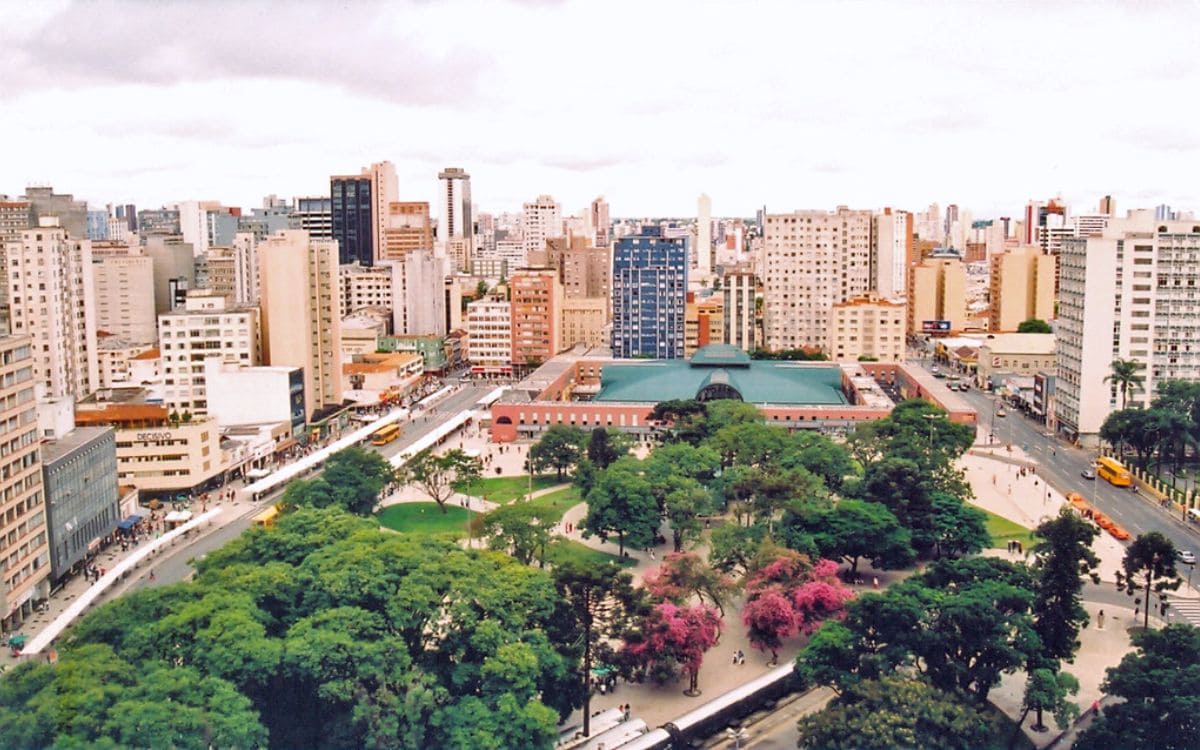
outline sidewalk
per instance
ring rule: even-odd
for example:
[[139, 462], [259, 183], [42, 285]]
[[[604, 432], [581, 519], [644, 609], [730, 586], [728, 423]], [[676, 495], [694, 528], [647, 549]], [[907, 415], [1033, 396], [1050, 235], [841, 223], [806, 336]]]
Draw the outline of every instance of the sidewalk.
[[[967, 454], [959, 462], [975, 494], [974, 505], [1032, 529], [1042, 521], [1053, 517], [1066, 502], [1064, 497], [1033, 472], [1020, 476], [1021, 465], [1037, 465], [1015, 446], [1012, 452], [993, 457], [974, 452]], [[1073, 661], [1062, 668], [1076, 677], [1080, 684], [1080, 692], [1072, 698], [1084, 713], [1095, 701], [1103, 697], [1100, 687], [1108, 668], [1116, 665], [1131, 648], [1128, 628], [1133, 625], [1134, 613], [1132, 608], [1084, 602], [1091, 621], [1080, 633], [1080, 648]], [[1002, 676], [1001, 682], [989, 694], [991, 702], [1016, 721], [1020, 716], [1026, 677], [1024, 670]], [[1125, 553], [1124, 545], [1102, 530], [1092, 546], [1100, 561], [1097, 569], [1102, 580], [1113, 583]], [[1029, 729], [1036, 717], [1031, 713], [1022, 728], [1028, 738], [1039, 748], [1056, 740], [1060, 733], [1049, 715], [1043, 718], [1051, 730], [1039, 733]], [[1018, 561], [1028, 560], [1030, 549], [1021, 555], [991, 548], [982, 554]], [[1105, 614], [1104, 628], [1099, 628], [1098, 615], [1102, 609]]]
[[[221, 514], [200, 530], [174, 540], [166, 547], [136, 566], [133, 572], [112, 584], [83, 614], [88, 614], [96, 608], [122, 595], [132, 586], [146, 577], [155, 562], [173, 554], [250, 512], [252, 507], [248, 502], [220, 504], [210, 504], [211, 509], [221, 509]], [[96, 583], [86, 580], [82, 574], [69, 577], [49, 598], [45, 610], [35, 612], [14, 634], [24, 634], [30, 640], [56, 620], [71, 604]], [[157, 537], [151, 536], [123, 551], [118, 544], [113, 544], [98, 553], [93, 560], [95, 567], [110, 571], [119, 563], [152, 543]], [[0, 649], [0, 669], [6, 669], [20, 661], [22, 657], [13, 657], [11, 649]], [[195, 501], [193, 511], [200, 515], [200, 501]]]

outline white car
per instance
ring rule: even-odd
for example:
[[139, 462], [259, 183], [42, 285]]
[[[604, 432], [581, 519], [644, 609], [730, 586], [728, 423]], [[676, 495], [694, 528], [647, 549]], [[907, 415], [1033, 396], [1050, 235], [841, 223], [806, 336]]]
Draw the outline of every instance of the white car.
[[1181, 562], [1187, 565], [1194, 565], [1196, 562], [1196, 556], [1194, 552], [1190, 551], [1178, 551], [1178, 557]]

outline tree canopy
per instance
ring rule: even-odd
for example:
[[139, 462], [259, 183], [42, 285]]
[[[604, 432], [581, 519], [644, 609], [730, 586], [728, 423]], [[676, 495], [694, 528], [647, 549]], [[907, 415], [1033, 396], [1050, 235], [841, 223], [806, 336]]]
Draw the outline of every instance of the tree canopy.
[[482, 471], [482, 463], [478, 458], [470, 456], [460, 449], [453, 449], [441, 455], [434, 453], [432, 449], [425, 449], [411, 458], [395, 472], [397, 477], [402, 482], [414, 484], [431, 497], [445, 514], [446, 504], [453, 493], [465, 491], [471, 483], [479, 479]]
[[285, 490], [282, 500], [284, 505], [293, 508], [301, 506], [325, 507], [336, 506], [355, 514], [364, 516], [372, 514], [378, 504], [381, 491], [393, 479], [391, 466], [378, 452], [366, 450], [358, 446], [351, 446], [335, 453], [330, 456], [321, 475], [312, 479], [293, 481]]
[[1018, 324], [1017, 333], [1052, 333], [1052, 327], [1045, 321], [1040, 319], [1033, 318], [1023, 321]]
[[566, 470], [577, 464], [584, 455], [584, 450], [588, 443], [588, 434], [579, 428], [566, 425], [551, 425], [530, 449], [529, 456], [532, 471], [539, 472], [548, 467], [555, 470], [557, 478], [561, 480]]

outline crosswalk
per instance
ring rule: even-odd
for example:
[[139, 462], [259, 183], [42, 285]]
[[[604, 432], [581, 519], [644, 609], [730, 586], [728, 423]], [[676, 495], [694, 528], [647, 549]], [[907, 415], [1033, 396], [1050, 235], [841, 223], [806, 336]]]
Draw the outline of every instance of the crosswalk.
[[[1168, 600], [1170, 604], [1168, 611], [1168, 618], [1170, 622], [1177, 623], [1186, 622], [1196, 626], [1200, 626], [1200, 599], [1181, 599], [1177, 598], [1173, 599], [1168, 595]], [[1174, 615], [1170, 615], [1173, 611]]]

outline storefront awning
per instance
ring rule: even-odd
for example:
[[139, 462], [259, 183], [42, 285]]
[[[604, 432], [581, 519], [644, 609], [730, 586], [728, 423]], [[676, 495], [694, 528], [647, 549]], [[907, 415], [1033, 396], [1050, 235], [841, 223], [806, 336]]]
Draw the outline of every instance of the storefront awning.
[[125, 530], [129, 530], [142, 520], [142, 516], [138, 514], [135, 514], [128, 517], [117, 524], [118, 529]]

